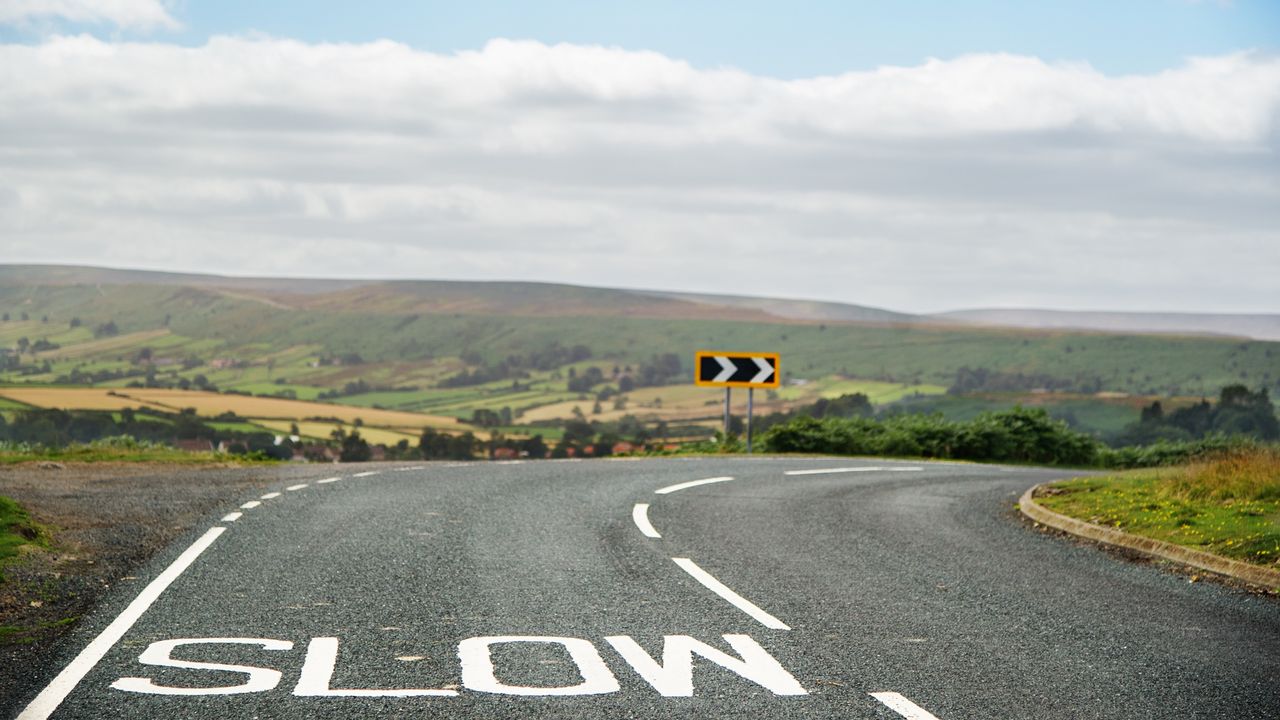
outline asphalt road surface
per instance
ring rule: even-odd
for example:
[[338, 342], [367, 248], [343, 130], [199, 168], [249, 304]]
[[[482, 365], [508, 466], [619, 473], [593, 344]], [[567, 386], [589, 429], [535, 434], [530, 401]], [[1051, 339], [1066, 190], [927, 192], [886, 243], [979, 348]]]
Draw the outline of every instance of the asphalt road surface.
[[136, 580], [122, 582], [71, 639], [71, 651], [55, 667], [30, 669], [43, 691], [14, 705], [24, 718], [805, 718], [947, 720], [987, 718], [1280, 718], [1280, 602], [1187, 578], [1028, 530], [1012, 509], [1025, 488], [1069, 473], [1028, 468], [834, 459], [761, 458], [344, 466], [330, 479], [290, 482], [229, 506], [154, 560]]

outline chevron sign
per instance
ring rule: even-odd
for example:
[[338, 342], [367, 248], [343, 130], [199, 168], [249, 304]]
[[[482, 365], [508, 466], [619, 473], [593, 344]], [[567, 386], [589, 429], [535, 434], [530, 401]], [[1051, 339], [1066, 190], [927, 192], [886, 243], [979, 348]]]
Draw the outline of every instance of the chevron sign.
[[695, 366], [696, 370], [695, 383], [700, 386], [759, 388], [777, 388], [780, 384], [780, 356], [776, 353], [757, 353], [700, 351], [696, 353]]

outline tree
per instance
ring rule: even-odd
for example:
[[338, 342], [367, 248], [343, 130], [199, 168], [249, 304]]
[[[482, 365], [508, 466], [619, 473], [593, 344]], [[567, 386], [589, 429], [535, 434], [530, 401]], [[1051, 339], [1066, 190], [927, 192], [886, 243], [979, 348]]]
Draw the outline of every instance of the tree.
[[364, 462], [370, 460], [372, 453], [368, 443], [360, 435], [358, 430], [354, 430], [342, 439], [339, 458], [341, 462]]
[[81, 319], [78, 317], [72, 317], [69, 322], [69, 328], [74, 329], [80, 327], [82, 323]]

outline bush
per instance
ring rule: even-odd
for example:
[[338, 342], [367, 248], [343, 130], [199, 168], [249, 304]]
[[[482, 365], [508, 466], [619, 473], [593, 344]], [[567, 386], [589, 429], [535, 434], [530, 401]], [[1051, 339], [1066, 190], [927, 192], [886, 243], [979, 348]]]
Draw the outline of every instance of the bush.
[[936, 415], [902, 415], [879, 421], [862, 418], [825, 418], [821, 420], [803, 416], [772, 428], [764, 435], [764, 445], [769, 451], [841, 454], [864, 454], [992, 461], [1031, 462], [1053, 464], [1088, 465], [1096, 460], [1099, 447], [1094, 439], [1071, 429], [1064, 422], [1052, 419], [1043, 409], [1015, 408], [1007, 411], [986, 413], [969, 422], [953, 422]]

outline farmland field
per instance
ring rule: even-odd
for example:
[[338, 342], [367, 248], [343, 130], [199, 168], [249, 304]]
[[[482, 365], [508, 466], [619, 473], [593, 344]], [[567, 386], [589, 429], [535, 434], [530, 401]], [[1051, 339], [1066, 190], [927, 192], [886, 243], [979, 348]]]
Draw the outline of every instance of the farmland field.
[[95, 388], [23, 387], [0, 387], [0, 397], [37, 407], [50, 408], [96, 410], [116, 410], [147, 407], [172, 413], [192, 407], [200, 417], [213, 418], [226, 413], [253, 420], [262, 425], [264, 420], [297, 421], [318, 417], [333, 418], [352, 425], [359, 418], [366, 426], [392, 428], [435, 428], [452, 430], [467, 429], [454, 418], [441, 416], [279, 399], [169, 389], [133, 388], [114, 390]]

